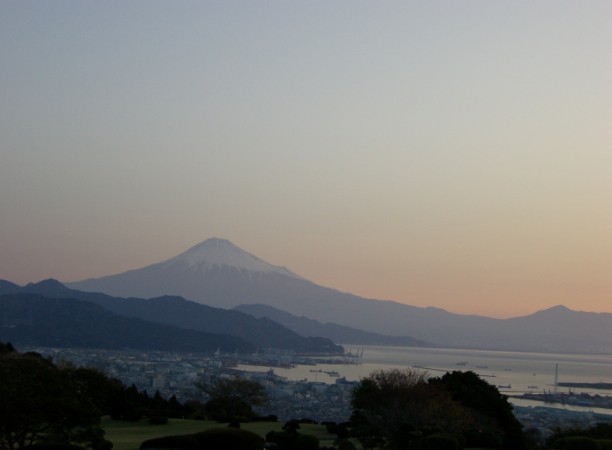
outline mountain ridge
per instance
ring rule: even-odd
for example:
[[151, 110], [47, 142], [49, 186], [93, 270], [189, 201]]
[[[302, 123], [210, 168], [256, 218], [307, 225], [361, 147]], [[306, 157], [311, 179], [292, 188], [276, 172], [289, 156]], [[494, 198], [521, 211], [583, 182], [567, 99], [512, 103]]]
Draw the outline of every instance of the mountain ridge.
[[255, 346], [238, 337], [185, 329], [165, 324], [153, 323], [137, 318], [131, 318], [115, 314], [94, 303], [70, 298], [50, 298], [34, 293], [24, 292], [0, 295], [0, 340], [20, 345], [57, 347], [114, 349], [118, 350], [131, 349], [196, 352], [210, 352], [220, 348], [227, 352], [254, 352]]
[[[279, 272], [245, 271], [238, 267], [227, 265], [216, 265], [205, 270], [194, 271], [183, 265], [165, 266], [159, 263], [116, 275], [66, 284], [70, 287], [86, 291], [96, 291], [118, 296], [148, 298], [163, 295], [177, 295], [204, 304], [229, 309], [242, 304], [264, 304], [296, 316], [302, 316], [322, 322], [330, 322], [374, 333], [393, 336], [408, 336], [440, 346], [504, 350], [556, 352], [585, 352], [604, 353], [612, 351], [612, 314], [602, 314], [598, 320], [588, 313], [573, 326], [560, 326], [553, 313], [538, 316], [543, 322], [538, 325], [536, 320], [527, 318], [497, 319], [483, 316], [454, 314], [439, 308], [423, 308], [388, 300], [368, 299], [318, 285], [306, 279], [287, 275]], [[564, 316], [563, 321], [569, 320], [570, 312], [557, 311]], [[239, 249], [241, 258], [249, 254]]]
[[435, 347], [435, 344], [418, 340], [408, 336], [390, 336], [367, 332], [353, 328], [332, 323], [322, 323], [319, 321], [302, 316], [298, 317], [289, 313], [282, 311], [267, 305], [257, 304], [239, 305], [233, 309], [252, 315], [257, 318], [266, 317], [291, 329], [303, 336], [321, 336], [343, 344], [360, 345], [410, 346], [419, 347]]
[[[112, 297], [101, 293], [84, 292], [67, 288], [57, 280], [48, 279], [35, 283], [30, 283], [22, 287], [18, 292], [42, 295], [48, 298], [63, 299], [67, 298], [90, 302], [118, 315], [205, 333], [229, 335], [245, 340], [255, 346], [263, 348], [278, 348], [300, 352], [319, 353], [341, 353], [343, 349], [327, 339], [319, 337], [304, 337], [269, 319], [257, 319], [247, 314], [237, 311], [224, 310], [192, 302], [178, 296], [166, 296], [148, 299]], [[0, 291], [0, 295], [7, 292]]]

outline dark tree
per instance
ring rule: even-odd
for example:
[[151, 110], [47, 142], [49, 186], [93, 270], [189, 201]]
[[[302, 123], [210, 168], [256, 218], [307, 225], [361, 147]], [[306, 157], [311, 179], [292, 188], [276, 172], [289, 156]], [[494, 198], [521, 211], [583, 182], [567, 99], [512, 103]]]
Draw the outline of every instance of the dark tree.
[[513, 409], [506, 396], [502, 395], [496, 387], [489, 384], [475, 373], [470, 371], [465, 372], [454, 371], [451, 373], [447, 373], [440, 378], [434, 378], [428, 383], [432, 386], [442, 389], [450, 394], [453, 400], [459, 403], [470, 411], [475, 418], [480, 429], [486, 429], [488, 434], [497, 432], [501, 434], [503, 441], [504, 448], [518, 450], [526, 448], [525, 436], [522, 431], [522, 426], [513, 413]]
[[243, 421], [248, 421], [253, 418], [254, 414], [250, 405], [238, 398], [233, 397], [211, 398], [205, 405], [205, 412], [209, 418], [218, 422]]
[[471, 415], [458, 403], [453, 401], [448, 393], [427, 383], [427, 373], [418, 371], [393, 369], [391, 370], [378, 370], [362, 380], [353, 392], [352, 404], [355, 409], [354, 417], [359, 419], [354, 425], [352, 434], [360, 439], [364, 447], [377, 445], [382, 440], [395, 447], [403, 448], [420, 439], [423, 435], [441, 431], [450, 432], [461, 432], [469, 427], [472, 420]]
[[169, 417], [176, 418], [183, 418], [187, 412], [187, 408], [182, 405], [177, 399], [175, 395], [171, 395], [173, 396], [167, 401], [166, 407], [166, 411]]
[[84, 367], [77, 368], [68, 368], [63, 370], [72, 378], [74, 385], [76, 394], [90, 398], [97, 408], [104, 414], [111, 414], [114, 400], [122, 396], [125, 387], [121, 381], [107, 376], [97, 369]]
[[9, 342], [6, 343], [0, 342], [0, 354], [15, 353], [16, 353], [16, 351], [12, 344]]
[[196, 386], [210, 396], [210, 398], [239, 398], [250, 405], [259, 405], [264, 403], [266, 399], [266, 395], [264, 386], [257, 382], [241, 378], [221, 378], [210, 384], [197, 383]]
[[221, 421], [226, 421], [234, 419], [248, 420], [254, 416], [251, 406], [263, 404], [266, 400], [266, 395], [264, 386], [257, 382], [240, 378], [224, 379], [217, 379], [213, 384], [207, 384], [197, 383], [196, 386], [207, 394], [210, 398], [206, 405], [206, 410], [209, 415], [216, 420]]
[[100, 412], [88, 396], [80, 394], [78, 388], [70, 374], [59, 369], [48, 360], [32, 354], [23, 355], [12, 352], [0, 355], [0, 431], [0, 450], [19, 450], [36, 443], [51, 442], [65, 444], [75, 443], [98, 449], [104, 447], [103, 432], [99, 426]]
[[383, 446], [386, 440], [383, 436], [383, 432], [380, 427], [371, 422], [380, 422], [376, 420], [372, 421], [361, 412], [357, 410], [351, 415], [351, 428], [349, 434], [349, 436], [358, 440], [364, 450], [368, 450]]

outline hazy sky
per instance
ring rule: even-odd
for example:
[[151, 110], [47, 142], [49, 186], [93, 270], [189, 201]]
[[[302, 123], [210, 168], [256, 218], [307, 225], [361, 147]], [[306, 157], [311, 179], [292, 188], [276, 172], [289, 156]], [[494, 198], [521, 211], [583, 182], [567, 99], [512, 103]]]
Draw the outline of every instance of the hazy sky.
[[121, 272], [169, 258], [207, 238], [221, 237], [275, 265], [282, 265], [319, 284], [369, 297], [501, 317], [521, 315], [561, 303], [578, 310], [612, 312], [612, 3], [608, 1], [235, 1], [0, 1], [0, 277], [21, 284], [50, 277], [69, 281]]

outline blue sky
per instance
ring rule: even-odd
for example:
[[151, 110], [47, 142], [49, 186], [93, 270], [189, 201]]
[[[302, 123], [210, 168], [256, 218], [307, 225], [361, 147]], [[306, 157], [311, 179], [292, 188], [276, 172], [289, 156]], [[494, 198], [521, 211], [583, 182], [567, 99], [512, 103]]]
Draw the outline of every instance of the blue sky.
[[369, 297], [503, 317], [522, 314], [561, 303], [576, 309], [612, 312], [612, 80], [612, 3], [605, 1], [490, 2], [486, 1], [332, 2], [1, 1], [0, 10], [0, 277], [21, 283], [52, 277], [68, 281], [120, 272], [168, 258], [211, 236], [224, 237], [273, 264], [282, 265], [317, 283]]

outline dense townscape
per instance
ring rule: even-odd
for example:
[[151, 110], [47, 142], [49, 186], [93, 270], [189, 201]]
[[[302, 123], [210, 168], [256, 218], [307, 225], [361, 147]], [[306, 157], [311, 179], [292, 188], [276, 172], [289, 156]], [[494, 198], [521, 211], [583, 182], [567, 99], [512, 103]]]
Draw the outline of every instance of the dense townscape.
[[[219, 378], [239, 376], [262, 383], [266, 388], [268, 402], [257, 409], [263, 415], [275, 415], [281, 420], [288, 420], [296, 418], [307, 418], [318, 421], [346, 421], [350, 415], [350, 394], [356, 383], [338, 377], [333, 383], [297, 381], [288, 380], [275, 374], [272, 366], [285, 366], [297, 362], [310, 362], [304, 359], [293, 357], [289, 354], [277, 352], [259, 356], [255, 359], [242, 355], [180, 355], [173, 353], [67, 349], [31, 348], [27, 349], [52, 357], [55, 361], [63, 361], [78, 365], [96, 368], [128, 385], [134, 385], [139, 391], [158, 392], [165, 398], [176, 397], [178, 401], [206, 401], [206, 396], [201, 390], [196, 388], [196, 383], [208, 384]], [[271, 368], [266, 371], [245, 371], [234, 368], [239, 364], [260, 364]]]

